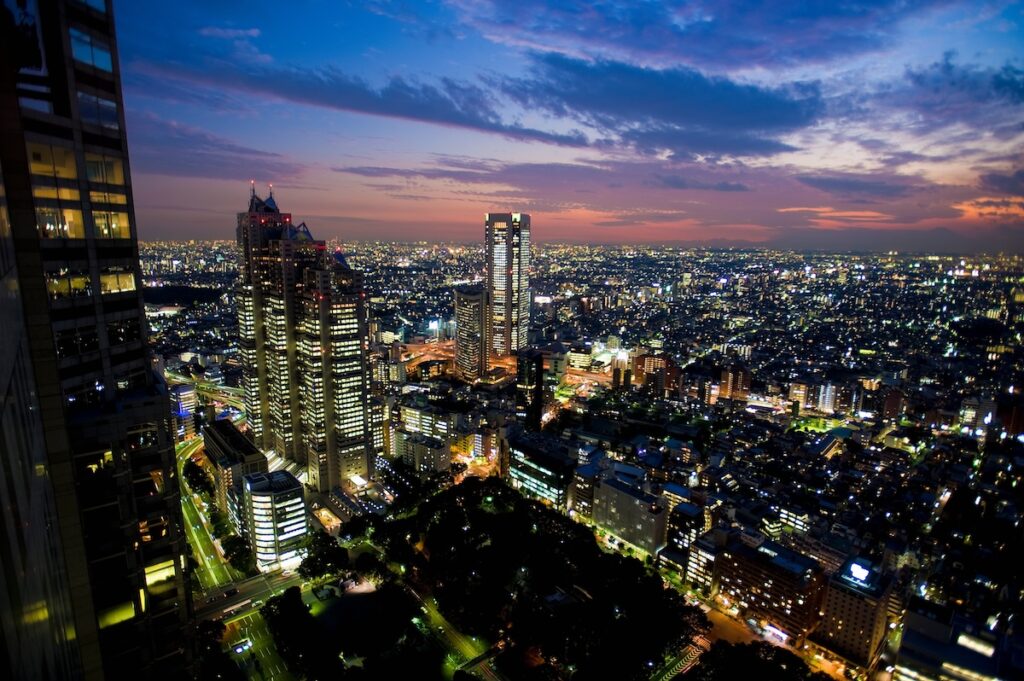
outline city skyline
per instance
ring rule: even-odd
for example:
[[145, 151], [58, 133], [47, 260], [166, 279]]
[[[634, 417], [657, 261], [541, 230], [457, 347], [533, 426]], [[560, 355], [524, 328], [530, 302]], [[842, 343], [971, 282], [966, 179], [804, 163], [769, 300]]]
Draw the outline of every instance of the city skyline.
[[494, 210], [529, 212], [535, 217], [535, 241], [639, 242], [851, 250], [1019, 251], [1024, 238], [1020, 115], [1024, 92], [1020, 53], [1021, 7], [1012, 3], [883, 3], [867, 8], [773, 9], [753, 5], [732, 9], [705, 2], [679, 11], [657, 4], [598, 3], [587, 11], [453, 1], [412, 6], [383, 2], [302, 13], [258, 3], [242, 18], [230, 9], [187, 4], [171, 8], [126, 4], [118, 15], [140, 235], [142, 239], [229, 237], [234, 205], [251, 180], [278, 185], [322, 238], [475, 241], [479, 215]]
[[15, 679], [558, 681], [716, 681], [747, 677], [786, 681], [995, 681], [1024, 678], [1024, 576], [1012, 554], [1024, 536], [1024, 136], [1019, 3], [909, 0], [805, 4], [441, 0], [271, 4], [130, 3], [111, 0], [1, 0], [0, 34], [0, 322], [0, 668]]

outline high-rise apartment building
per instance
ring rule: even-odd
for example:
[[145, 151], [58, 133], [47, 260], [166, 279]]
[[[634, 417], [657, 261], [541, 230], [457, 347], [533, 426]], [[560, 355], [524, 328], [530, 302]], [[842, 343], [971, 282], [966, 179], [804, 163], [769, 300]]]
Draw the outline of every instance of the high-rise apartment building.
[[366, 310], [362, 274], [350, 267], [340, 253], [328, 253], [324, 242], [314, 239], [305, 224], [293, 225], [291, 215], [280, 211], [271, 193], [265, 201], [251, 191], [248, 211], [239, 214], [237, 235], [241, 253], [238, 311], [245, 409], [256, 445], [307, 467], [309, 484], [321, 493], [369, 474], [371, 441], [369, 417]]
[[544, 379], [544, 353], [536, 348], [523, 348], [517, 358], [517, 374], [516, 407], [517, 416], [522, 419], [526, 428], [538, 432], [541, 428], [543, 419], [545, 390]]
[[[3, 169], [13, 247], [3, 271], [16, 270], [24, 323], [4, 345], [4, 361], [22, 362], [15, 384], [35, 383], [43, 438], [17, 445], [18, 457], [33, 464], [19, 475], [33, 495], [18, 502], [32, 506], [18, 524], [47, 519], [31, 526], [31, 540], [13, 558], [7, 555], [13, 542], [0, 548], [0, 564], [14, 571], [24, 557], [50, 555], [27, 566], [33, 573], [12, 612], [22, 611], [25, 635], [8, 659], [35, 666], [10, 678], [37, 677], [48, 667], [53, 677], [118, 678], [183, 678], [190, 663], [184, 634], [192, 610], [184, 576], [185, 554], [167, 387], [151, 368], [143, 303], [114, 21], [108, 1], [41, 0], [31, 3], [3, 3], [0, 10], [0, 165]], [[34, 627], [53, 634], [45, 665], [36, 655]], [[43, 487], [52, 489], [52, 508]], [[75, 669], [67, 674], [68, 652]]]
[[766, 631], [780, 640], [802, 642], [817, 624], [826, 584], [823, 574], [817, 562], [771, 541], [766, 541], [755, 547], [743, 541], [736, 541], [728, 546], [716, 560], [716, 570], [719, 575], [721, 592], [730, 604], [738, 604], [748, 617], [760, 621]]
[[488, 369], [488, 360], [490, 352], [490, 321], [487, 289], [481, 286], [456, 288], [454, 297], [456, 327], [455, 346], [455, 370], [458, 378], [471, 383], [485, 375]]
[[719, 399], [728, 399], [740, 402], [746, 402], [749, 398], [751, 379], [751, 374], [749, 370], [741, 366], [731, 364], [722, 368], [719, 393]]
[[593, 519], [596, 524], [617, 537], [655, 556], [665, 544], [668, 513], [660, 503], [658, 498], [617, 478], [610, 478], [595, 485], [593, 508]]
[[529, 276], [531, 261], [531, 228], [529, 215], [518, 213], [490, 213], [485, 215], [487, 290], [489, 297], [490, 315], [491, 350], [495, 355], [502, 356], [514, 353], [527, 345], [531, 305], [531, 294]]
[[244, 512], [242, 505], [242, 478], [249, 473], [268, 472], [268, 463], [266, 457], [245, 435], [240, 432], [230, 419], [218, 419], [202, 428], [206, 456], [213, 470], [215, 495], [217, 507], [228, 516], [232, 525], [241, 537], [247, 536]]

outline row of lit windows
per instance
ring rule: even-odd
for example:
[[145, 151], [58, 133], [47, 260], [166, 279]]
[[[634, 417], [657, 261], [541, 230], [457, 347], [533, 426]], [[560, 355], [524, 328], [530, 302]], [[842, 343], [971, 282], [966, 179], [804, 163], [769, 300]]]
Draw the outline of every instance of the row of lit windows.
[[[62, 270], [46, 274], [47, 288], [50, 297], [56, 299], [92, 296], [93, 292], [92, 282], [88, 273], [82, 272], [70, 272], [66, 270]], [[100, 293], [105, 294], [117, 293], [136, 290], [134, 273], [125, 271], [119, 271], [109, 267], [99, 275]]]
[[[40, 237], [48, 239], [59, 238], [78, 239], [85, 238], [86, 232], [81, 210], [58, 207], [39, 206], [36, 210], [37, 227]], [[130, 238], [130, 225], [127, 213], [93, 210], [92, 215], [94, 226], [93, 235], [98, 238], [111, 239], [123, 239]]]

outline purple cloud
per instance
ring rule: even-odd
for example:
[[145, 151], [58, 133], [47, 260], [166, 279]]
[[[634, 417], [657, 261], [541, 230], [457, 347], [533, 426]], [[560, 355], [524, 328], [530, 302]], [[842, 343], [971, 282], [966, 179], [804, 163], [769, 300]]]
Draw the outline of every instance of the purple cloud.
[[497, 0], [448, 0], [461, 21], [494, 41], [571, 55], [636, 60], [644, 63], [683, 64], [720, 70], [745, 69], [751, 66], [774, 67], [824, 62], [875, 50], [893, 43], [900, 21], [949, 3], [924, 0], [886, 0], [862, 3], [832, 2], [780, 3], [767, 0], [725, 3], [702, 0], [686, 3], [595, 1], [584, 3], [549, 2], [544, 0], [520, 0], [514, 3]]
[[763, 155], [792, 149], [773, 138], [778, 135], [800, 129], [814, 123], [823, 112], [820, 94], [814, 84], [794, 84], [786, 87], [768, 88], [737, 83], [725, 78], [708, 76], [689, 68], [656, 69], [605, 60], [587, 61], [553, 53], [534, 55], [534, 66], [529, 77], [502, 80], [501, 87], [508, 95], [526, 100], [531, 107], [562, 117], [568, 117], [615, 136], [643, 151], [655, 152], [668, 151], [683, 157], [694, 154]]
[[[492, 98], [478, 85], [443, 77], [435, 84], [417, 82], [399, 76], [391, 77], [383, 87], [374, 87], [365, 80], [332, 66], [317, 68], [290, 67], [284, 68], [256, 65], [246, 61], [210, 59], [200, 67], [147, 63], [142, 66], [146, 71], [160, 76], [213, 87], [257, 94], [284, 101], [333, 109], [429, 123], [496, 134], [519, 141], [534, 141], [570, 147], [580, 147], [588, 145], [588, 139], [578, 130], [566, 133], [546, 131], [506, 122], [491, 102]], [[159, 93], [146, 90], [155, 96]]]
[[134, 169], [140, 172], [175, 176], [246, 180], [256, 177], [291, 177], [301, 174], [306, 167], [278, 154], [240, 145], [200, 129], [160, 118], [152, 114], [143, 113], [129, 116], [130, 150]]
[[806, 185], [835, 195], [846, 196], [889, 199], [903, 197], [909, 194], [915, 187], [906, 184], [906, 179], [898, 177], [884, 179], [878, 174], [866, 175], [862, 176], [853, 174], [834, 174], [826, 176], [797, 176], [797, 180]]
[[1014, 172], [1006, 174], [996, 173], [988, 173], [980, 176], [980, 184], [982, 189], [994, 192], [1021, 196], [1024, 195], [1024, 169], [1019, 169]]
[[956, 60], [956, 52], [946, 52], [941, 60], [924, 67], [907, 69], [903, 80], [878, 93], [873, 98], [879, 107], [913, 111], [917, 116], [916, 127], [923, 131], [937, 130], [958, 123], [966, 124], [979, 134], [990, 131], [1003, 138], [1015, 136], [1024, 130], [1021, 106], [1024, 102], [1024, 71], [1008, 63], [999, 68], [960, 64]]
[[724, 192], [743, 192], [751, 190], [748, 186], [742, 183], [721, 181], [717, 182], [707, 182], [688, 179], [682, 176], [674, 175], [666, 175], [664, 176], [657, 176], [654, 182], [657, 186], [661, 186], [667, 188], [685, 190], [706, 190]]

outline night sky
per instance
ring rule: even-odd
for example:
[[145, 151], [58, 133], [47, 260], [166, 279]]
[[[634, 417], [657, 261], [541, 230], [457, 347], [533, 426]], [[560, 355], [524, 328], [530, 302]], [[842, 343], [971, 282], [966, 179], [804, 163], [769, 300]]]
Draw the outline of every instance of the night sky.
[[342, 1], [234, 2], [218, 0], [166, 2], [115, 1], [139, 232], [141, 239], [233, 238], [234, 214], [246, 206], [250, 179], [275, 186], [275, 198], [321, 238], [480, 241], [485, 211], [530, 211], [535, 240], [909, 250], [1024, 249], [1024, 2], [857, 2], [633, 3], [460, 0], [433, 2]]

